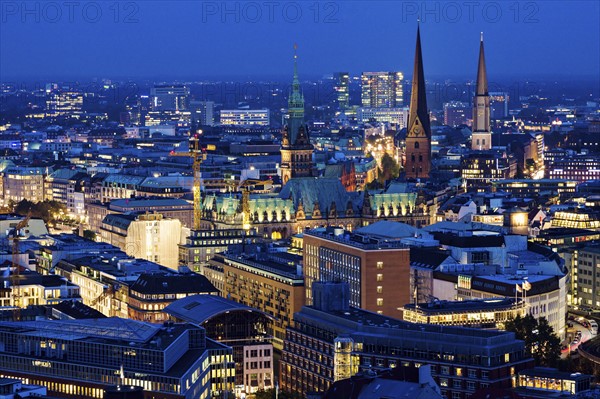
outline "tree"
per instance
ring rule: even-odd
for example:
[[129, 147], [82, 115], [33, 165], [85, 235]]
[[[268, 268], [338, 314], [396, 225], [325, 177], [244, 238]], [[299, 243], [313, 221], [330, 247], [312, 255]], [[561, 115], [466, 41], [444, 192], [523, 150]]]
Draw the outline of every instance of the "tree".
[[380, 172], [378, 178], [380, 183], [384, 183], [388, 180], [397, 178], [399, 175], [399, 165], [389, 154], [385, 153], [381, 160], [381, 169], [378, 171]]
[[546, 318], [535, 319], [532, 315], [527, 315], [522, 318], [519, 314], [515, 319], [511, 320], [506, 323], [506, 331], [515, 332], [516, 338], [524, 341], [526, 350], [534, 359], [537, 365], [554, 367], [553, 366], [557, 365], [560, 355], [560, 339], [553, 331]]
[[35, 203], [25, 199], [15, 205], [14, 212], [18, 214], [25, 215], [31, 212], [31, 216], [34, 218], [39, 218], [43, 219], [45, 223], [53, 222], [57, 219], [59, 215], [68, 213], [65, 205], [57, 201], [42, 201]]

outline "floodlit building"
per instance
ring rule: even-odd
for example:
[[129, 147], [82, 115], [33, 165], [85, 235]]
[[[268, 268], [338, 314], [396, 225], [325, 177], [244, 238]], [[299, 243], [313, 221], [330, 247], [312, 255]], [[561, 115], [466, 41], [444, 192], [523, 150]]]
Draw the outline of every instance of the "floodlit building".
[[403, 312], [403, 319], [409, 322], [416, 323], [479, 328], [503, 329], [506, 322], [513, 319], [518, 316], [524, 317], [526, 313], [525, 300], [507, 297], [485, 299], [456, 301], [433, 301], [428, 303], [410, 304], [404, 305]]
[[334, 382], [349, 378], [361, 370], [380, 370], [402, 366], [431, 365], [431, 373], [445, 398], [465, 398], [479, 389], [489, 387], [512, 387], [512, 377], [521, 370], [533, 366], [533, 360], [526, 354], [523, 342], [515, 339], [514, 333], [435, 325], [413, 324], [353, 307], [348, 306], [349, 292], [346, 283], [319, 283], [314, 284], [318, 292], [313, 306], [306, 306], [294, 316], [294, 324], [288, 328], [280, 365], [280, 386], [284, 389], [295, 393], [325, 392]]
[[172, 269], [177, 270], [179, 265], [179, 250], [178, 246], [181, 242], [182, 229], [180, 220], [164, 218], [162, 214], [109, 214], [104, 218], [100, 232], [100, 240], [118, 247], [130, 256], [155, 262]]
[[143, 387], [147, 398], [157, 397], [173, 399], [186, 399], [209, 398], [211, 394], [225, 388], [232, 391], [234, 374], [231, 349], [205, 337], [205, 330], [190, 324], [172, 324], [158, 325], [113, 317], [101, 319], [61, 320], [46, 320], [15, 322], [0, 322], [0, 344], [4, 349], [0, 355], [0, 374], [10, 378], [20, 378], [29, 383], [45, 386], [50, 394], [89, 399], [102, 398], [105, 389], [115, 385], [133, 385]]
[[192, 295], [174, 302], [165, 308], [165, 312], [175, 319], [195, 324], [204, 328], [208, 337], [233, 348], [233, 359], [236, 371], [235, 375], [236, 395], [253, 394], [260, 390], [272, 389], [275, 385], [272, 337], [266, 333], [266, 327], [273, 317], [261, 311], [222, 297], [207, 295]]
[[403, 106], [403, 74], [400, 72], [363, 72], [361, 78], [361, 102], [363, 107], [368, 108], [394, 108]]
[[[318, 229], [305, 232], [303, 240], [304, 272], [306, 291], [306, 305], [313, 305], [312, 284], [317, 281], [348, 281], [350, 288], [350, 304], [355, 307], [392, 317], [401, 318], [403, 313], [398, 309], [410, 301], [411, 296], [409, 280], [410, 271], [409, 248], [397, 238], [383, 237], [377, 233], [386, 234], [386, 222], [380, 222], [378, 230], [377, 224], [367, 227], [365, 232], [360, 229], [353, 233], [340, 228]], [[402, 225], [412, 231], [416, 230], [408, 225]]]
[[219, 254], [214, 257], [204, 269], [204, 274], [217, 287], [222, 286], [222, 296], [243, 304], [260, 310], [272, 316], [275, 321], [267, 325], [267, 333], [273, 337], [273, 344], [277, 349], [281, 349], [286, 329], [292, 322], [292, 316], [304, 305], [305, 297], [301, 257], [283, 252], [251, 253], [248, 245], [245, 252]]

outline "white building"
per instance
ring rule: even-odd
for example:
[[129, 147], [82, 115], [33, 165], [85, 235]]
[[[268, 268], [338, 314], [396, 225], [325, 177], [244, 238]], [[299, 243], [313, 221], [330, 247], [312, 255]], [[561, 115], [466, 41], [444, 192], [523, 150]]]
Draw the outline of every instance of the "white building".
[[383, 123], [387, 123], [397, 125], [399, 129], [405, 128], [408, 122], [409, 107], [395, 108], [379, 108], [359, 107], [357, 113], [357, 121], [362, 124], [369, 123], [373, 121]]
[[179, 244], [183, 244], [182, 239], [182, 225], [180, 220], [164, 218], [162, 214], [142, 214], [138, 215], [122, 214], [108, 214], [104, 219], [100, 231], [100, 241], [115, 245], [130, 256], [148, 260], [178, 271], [179, 263]]
[[255, 110], [220, 110], [220, 125], [241, 126], [268, 126], [270, 123], [270, 111], [267, 109], [259, 109]]
[[[411, 290], [417, 293], [417, 302], [429, 302], [435, 299], [452, 301], [481, 298], [506, 297], [523, 297], [526, 301], [527, 312], [537, 318], [545, 317], [556, 333], [564, 339], [565, 333], [565, 318], [567, 302], [567, 281], [568, 275], [562, 259], [548, 248], [536, 244], [528, 243], [526, 236], [516, 235], [504, 235], [494, 226], [486, 227], [476, 223], [460, 223], [442, 222], [424, 228], [439, 244], [417, 248], [415, 243], [411, 243]], [[530, 288], [525, 294], [517, 291], [517, 285], [521, 286], [529, 284]]]

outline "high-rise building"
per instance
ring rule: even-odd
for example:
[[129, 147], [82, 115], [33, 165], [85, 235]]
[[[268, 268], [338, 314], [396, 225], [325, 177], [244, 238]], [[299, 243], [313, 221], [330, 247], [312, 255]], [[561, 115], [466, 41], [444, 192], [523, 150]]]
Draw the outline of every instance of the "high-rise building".
[[403, 317], [400, 308], [411, 301], [410, 284], [409, 280], [410, 270], [409, 249], [398, 239], [384, 238], [358, 231], [354, 234], [339, 228], [329, 228], [324, 231], [318, 229], [304, 232], [304, 255], [306, 303], [311, 306], [314, 302], [313, 283], [317, 281], [348, 281], [350, 288], [350, 305], [384, 315], [399, 318]]
[[469, 397], [480, 388], [511, 388], [514, 374], [533, 365], [533, 361], [526, 352], [523, 341], [515, 339], [515, 333], [469, 328], [409, 323], [353, 307], [348, 305], [347, 283], [317, 282], [315, 286], [315, 302], [313, 306], [304, 306], [301, 311], [294, 315], [294, 324], [288, 328], [280, 363], [280, 387], [294, 393], [325, 392], [333, 382], [349, 378], [362, 370], [374, 370], [426, 364], [431, 365], [431, 373], [436, 383], [440, 386], [442, 397], [462, 399]]
[[304, 97], [300, 90], [300, 84], [297, 69], [297, 56], [295, 53], [294, 58], [294, 71], [292, 87], [288, 102], [288, 122], [282, 131], [281, 162], [281, 179], [285, 185], [291, 178], [302, 177], [309, 177], [313, 176], [314, 165], [312, 157], [314, 148], [310, 141], [308, 128], [304, 121]]
[[403, 106], [403, 74], [400, 72], [363, 72], [361, 78], [361, 102], [363, 107], [370, 108], [399, 108]]
[[155, 85], [151, 90], [151, 100], [150, 104], [153, 111], [187, 111], [189, 106], [188, 102], [190, 93], [189, 88], [184, 85]]
[[408, 107], [396, 108], [371, 108], [361, 107], [357, 109], [357, 119], [359, 123], [364, 123], [376, 122], [394, 124], [399, 130], [407, 126], [409, 110]]
[[474, 150], [490, 150], [492, 146], [490, 119], [490, 95], [488, 91], [488, 84], [486, 70], [484, 53], [483, 34], [481, 36], [478, 68], [476, 88], [476, 92], [473, 101], [472, 148]]
[[349, 72], [336, 72], [334, 75], [334, 89], [336, 93], [336, 98], [338, 110], [343, 112], [345, 110], [349, 107]]
[[509, 93], [503, 92], [490, 92], [490, 117], [493, 119], [500, 119], [508, 117], [509, 113], [508, 108], [509, 99], [510, 101]]
[[270, 113], [269, 109], [257, 109], [253, 110], [220, 110], [220, 124], [226, 126], [269, 126], [270, 122]]
[[190, 107], [192, 120], [196, 125], [203, 126], [214, 126], [214, 101], [190, 101]]
[[67, 116], [72, 116], [81, 114], [83, 106], [83, 93], [70, 90], [65, 91], [59, 90], [49, 92], [46, 102], [46, 116], [50, 117]]
[[467, 103], [456, 101], [452, 101], [443, 105], [444, 113], [444, 124], [450, 126], [457, 126], [463, 124], [469, 124], [472, 118], [472, 107]]
[[406, 157], [405, 168], [406, 178], [412, 179], [423, 178], [428, 178], [431, 166], [431, 131], [429, 114], [427, 109], [426, 90], [421, 49], [420, 28], [418, 28], [417, 33], [414, 67], [412, 81], [412, 88], [409, 117], [409, 122], [407, 127], [406, 146]]

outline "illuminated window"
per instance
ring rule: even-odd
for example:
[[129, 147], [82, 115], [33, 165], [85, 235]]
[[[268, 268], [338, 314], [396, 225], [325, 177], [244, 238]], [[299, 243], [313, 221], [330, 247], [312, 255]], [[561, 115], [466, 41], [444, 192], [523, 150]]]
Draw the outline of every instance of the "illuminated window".
[[383, 298], [377, 298], [377, 306], [383, 306]]
[[383, 274], [377, 274], [376, 280], [379, 282], [383, 281]]
[[377, 269], [381, 270], [382, 268], [383, 270], [383, 262], [377, 262]]
[[381, 286], [377, 286], [377, 293], [381, 294], [383, 290], [383, 287]]

